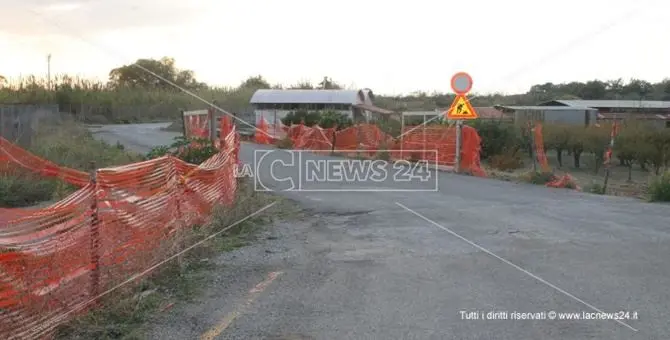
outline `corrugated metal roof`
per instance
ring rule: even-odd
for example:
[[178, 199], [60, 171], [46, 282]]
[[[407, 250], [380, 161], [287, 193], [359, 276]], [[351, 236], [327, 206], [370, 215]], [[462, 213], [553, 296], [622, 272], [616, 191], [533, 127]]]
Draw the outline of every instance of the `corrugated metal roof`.
[[474, 107], [474, 109], [478, 116], [482, 119], [502, 119], [511, 118], [511, 115], [506, 114], [498, 109], [494, 107]]
[[364, 103], [359, 96], [365, 95], [359, 90], [313, 90], [291, 89], [286, 90], [264, 89], [260, 89], [255, 92], [250, 101], [251, 104], [287, 104], [291, 103], [302, 104], [316, 103], [321, 104], [353, 104]]
[[662, 109], [670, 109], [670, 101], [656, 101], [622, 100], [555, 100], [543, 104], [547, 104], [557, 102], [568, 106], [579, 107], [610, 108], [639, 108]]
[[356, 104], [355, 107], [372, 112], [377, 113], [388, 115], [395, 113], [394, 112], [394, 111], [389, 110], [372, 105], [364, 104]]
[[500, 105], [495, 107], [504, 109], [513, 110], [532, 110], [555, 111], [566, 111], [583, 110], [587, 110], [591, 111], [596, 110], [588, 107], [566, 106], [504, 106]]
[[614, 119], [621, 120], [628, 119], [651, 120], [670, 120], [670, 114], [662, 115], [664, 114], [642, 113], [599, 113], [597, 117], [599, 119], [610, 120]]

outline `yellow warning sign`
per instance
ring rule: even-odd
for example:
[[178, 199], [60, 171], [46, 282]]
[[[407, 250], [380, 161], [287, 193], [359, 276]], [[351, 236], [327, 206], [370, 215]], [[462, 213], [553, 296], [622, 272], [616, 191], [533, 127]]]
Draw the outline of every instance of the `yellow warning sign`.
[[446, 113], [447, 119], [452, 120], [468, 120], [477, 119], [478, 116], [474, 109], [471, 105], [467, 98], [463, 95], [457, 95], [452, 104], [450, 108]]

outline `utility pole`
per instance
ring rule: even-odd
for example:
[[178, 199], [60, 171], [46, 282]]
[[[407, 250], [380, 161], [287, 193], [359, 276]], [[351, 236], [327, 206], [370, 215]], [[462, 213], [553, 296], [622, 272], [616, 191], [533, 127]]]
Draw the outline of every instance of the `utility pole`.
[[48, 89], [50, 92], [52, 88], [51, 79], [51, 54], [49, 53], [47, 57], [47, 71], [48, 85]]

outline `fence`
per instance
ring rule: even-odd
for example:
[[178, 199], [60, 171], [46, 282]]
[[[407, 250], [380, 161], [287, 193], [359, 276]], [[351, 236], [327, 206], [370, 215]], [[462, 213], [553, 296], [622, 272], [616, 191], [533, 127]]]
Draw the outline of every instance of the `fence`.
[[[481, 167], [479, 155], [481, 139], [474, 128], [467, 126], [431, 126], [407, 127], [400, 136], [395, 138], [381, 130], [376, 124], [358, 124], [352, 127], [340, 130], [332, 128], [325, 129], [317, 126], [311, 127], [299, 124], [284, 128], [295, 149], [310, 150], [323, 153], [333, 152], [347, 156], [352, 156], [373, 158], [379, 156], [378, 152], [389, 152], [389, 159], [398, 160], [422, 161], [432, 164], [453, 168], [457, 171], [465, 171], [477, 176], [487, 176]], [[257, 126], [260, 131], [255, 134], [257, 143], [270, 144], [277, 140], [271, 133], [268, 125], [262, 119]]]
[[31, 146], [34, 133], [38, 128], [39, 121], [49, 115], [58, 115], [58, 105], [40, 105], [18, 104], [10, 104], [8, 105], [0, 105], [0, 136], [6, 139], [14, 142], [24, 147]]
[[235, 169], [239, 150], [239, 136], [234, 128], [224, 128], [228, 132], [219, 142], [220, 152], [200, 165], [189, 164], [171, 156], [113, 168], [98, 169], [89, 174], [77, 170], [64, 168], [43, 160], [0, 138], [0, 169], [22, 167], [42, 175], [60, 178], [81, 188], [63, 200], [43, 209], [0, 209], [0, 339], [27, 339], [42, 338], [51, 335], [56, 327], [97, 303], [100, 296], [137, 274], [153, 266], [172, 252], [179, 232], [195, 224], [203, 223], [213, 207], [219, 204], [229, 205], [234, 202], [236, 191]]

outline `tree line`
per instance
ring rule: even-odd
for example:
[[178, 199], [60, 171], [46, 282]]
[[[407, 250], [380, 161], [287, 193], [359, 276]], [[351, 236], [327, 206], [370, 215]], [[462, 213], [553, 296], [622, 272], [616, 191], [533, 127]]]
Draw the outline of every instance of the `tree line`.
[[[61, 74], [49, 80], [43, 77], [31, 76], [16, 80], [0, 76], [0, 103], [59, 104], [62, 111], [86, 114], [84, 119], [89, 120], [95, 117], [116, 121], [120, 119], [138, 121], [174, 117], [179, 109], [201, 108], [206, 104], [183, 92], [180, 88], [194, 92], [201, 98], [233, 112], [247, 110], [249, 99], [255, 90], [276, 88], [303, 89], [340, 89], [345, 87], [329, 77], [324, 77], [319, 83], [313, 84], [305, 80], [292, 85], [272, 84], [260, 75], [250, 77], [234, 87], [216, 87], [199, 81], [193, 71], [178, 68], [173, 58], [166, 57], [159, 59], [139, 59], [132, 64], [122, 65], [110, 70], [107, 82], [97, 82]], [[510, 105], [532, 105], [545, 101], [557, 99], [622, 99], [645, 100], [670, 100], [670, 77], [658, 83], [637, 79], [594, 80], [585, 82], [573, 82], [561, 84], [549, 83], [534, 85], [525, 93], [508, 95], [496, 94], [478, 94], [471, 102], [475, 106]], [[387, 96], [377, 94], [375, 101], [378, 106], [393, 110], [431, 110], [450, 106], [454, 96], [450, 93], [436, 93], [416, 92], [407, 95]]]

